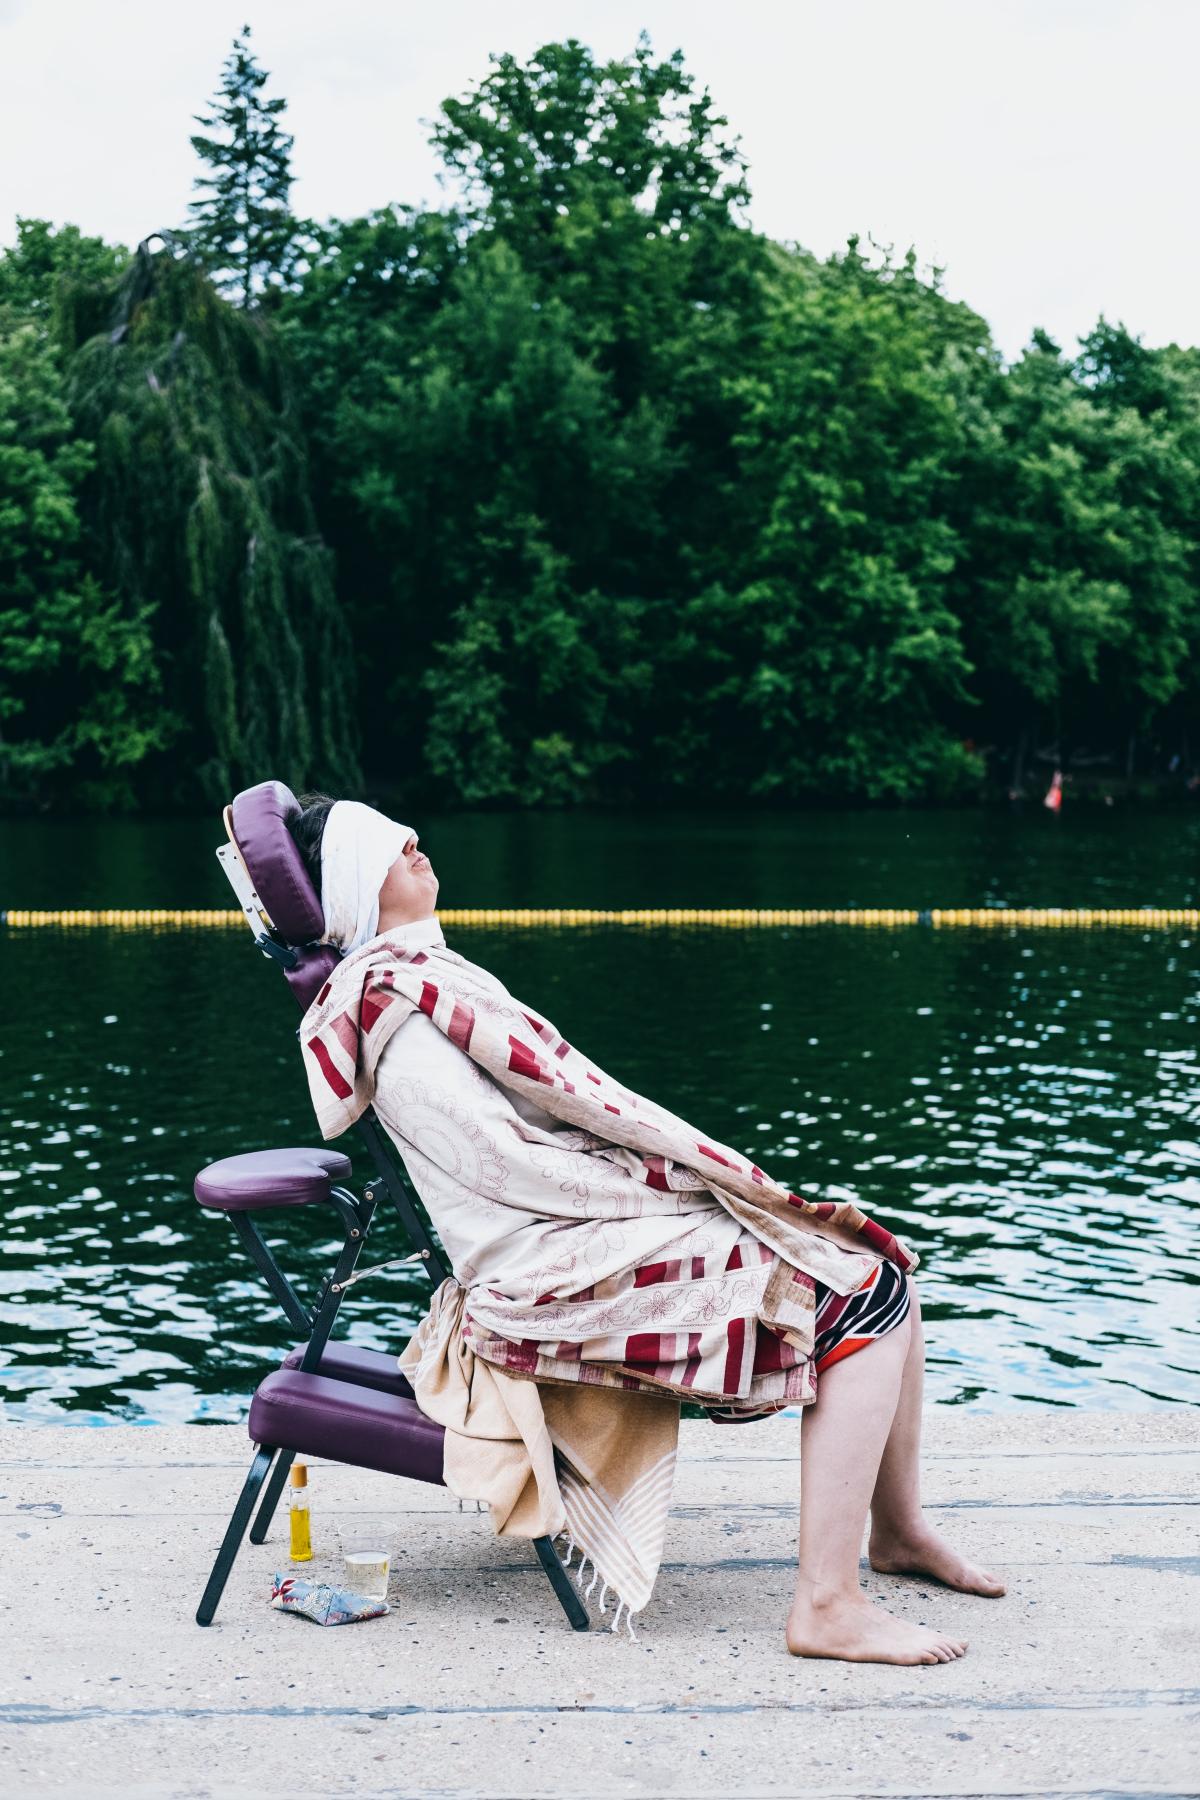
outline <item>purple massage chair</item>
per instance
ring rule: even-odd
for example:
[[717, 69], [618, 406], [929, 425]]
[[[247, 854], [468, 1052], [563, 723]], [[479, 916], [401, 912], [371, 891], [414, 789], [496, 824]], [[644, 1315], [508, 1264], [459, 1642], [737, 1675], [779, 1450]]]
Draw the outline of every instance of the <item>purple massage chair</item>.
[[[443, 1429], [421, 1413], [393, 1355], [329, 1341], [344, 1291], [354, 1274], [377, 1207], [390, 1201], [435, 1283], [451, 1272], [412, 1194], [399, 1156], [372, 1110], [354, 1127], [376, 1171], [358, 1199], [350, 1189], [351, 1163], [345, 1153], [330, 1147], [267, 1150], [229, 1157], [208, 1166], [195, 1178], [195, 1196], [204, 1209], [226, 1214], [300, 1342], [261, 1383], [251, 1402], [248, 1427], [255, 1453], [196, 1613], [198, 1624], [210, 1625], [247, 1528], [252, 1543], [263, 1543], [295, 1456], [318, 1457], [442, 1486]], [[321, 905], [287, 825], [300, 809], [294, 794], [280, 782], [266, 782], [240, 793], [224, 812], [228, 841], [217, 853], [262, 953], [278, 964], [302, 1009], [306, 1009], [339, 958], [336, 949], [318, 942], [324, 930]], [[255, 1222], [259, 1213], [313, 1205], [334, 1209], [345, 1237], [333, 1269], [307, 1304], [276, 1261]], [[548, 1536], [533, 1541], [535, 1550], [573, 1629], [587, 1630], [588, 1616]]]

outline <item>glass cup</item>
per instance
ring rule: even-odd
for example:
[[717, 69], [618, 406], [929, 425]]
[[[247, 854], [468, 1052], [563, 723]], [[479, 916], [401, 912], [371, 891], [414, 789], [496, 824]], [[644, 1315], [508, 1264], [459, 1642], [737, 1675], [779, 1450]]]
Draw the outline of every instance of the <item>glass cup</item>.
[[345, 1586], [354, 1593], [370, 1599], [386, 1600], [391, 1560], [386, 1550], [368, 1546], [344, 1548]]

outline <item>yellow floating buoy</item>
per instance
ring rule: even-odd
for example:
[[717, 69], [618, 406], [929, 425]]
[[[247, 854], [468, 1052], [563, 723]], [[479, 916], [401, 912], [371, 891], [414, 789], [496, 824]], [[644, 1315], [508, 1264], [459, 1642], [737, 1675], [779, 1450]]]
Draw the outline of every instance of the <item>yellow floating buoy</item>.
[[[1107, 927], [1172, 929], [1200, 927], [1200, 908], [1061, 908], [1057, 907], [915, 908], [637, 908], [627, 909], [470, 907], [439, 909], [443, 926], [565, 929], [596, 925], [648, 928], [690, 926], [753, 929], [757, 928], [830, 926], [887, 930], [924, 924], [937, 928], [1007, 928], [1050, 929]], [[220, 908], [87, 908], [43, 909], [15, 908], [0, 912], [0, 923], [12, 929], [54, 928], [59, 930], [176, 928], [226, 928], [245, 925], [245, 916], [240, 910]]]

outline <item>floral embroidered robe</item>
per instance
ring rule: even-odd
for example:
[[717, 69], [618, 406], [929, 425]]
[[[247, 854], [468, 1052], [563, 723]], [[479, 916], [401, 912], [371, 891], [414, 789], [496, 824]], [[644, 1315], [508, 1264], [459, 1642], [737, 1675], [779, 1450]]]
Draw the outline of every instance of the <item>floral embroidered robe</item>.
[[[395, 1143], [466, 1293], [464, 1329], [476, 1354], [518, 1376], [678, 1394], [709, 1406], [716, 1416], [744, 1417], [813, 1398], [812, 1328], [817, 1280], [844, 1294], [856, 1288], [885, 1254], [909, 1268], [916, 1258], [855, 1209], [788, 1199], [837, 1229], [782, 1232], [766, 1217], [764, 1236], [735, 1213], [736, 1200], [691, 1165], [613, 1140], [590, 1125], [623, 1106], [589, 1094], [586, 1107], [546, 1083], [520, 1079], [532, 1054], [509, 1027], [517, 1017], [538, 1029], [533, 1042], [559, 1041], [553, 1029], [525, 1012], [495, 977], [448, 950], [436, 919], [385, 933], [341, 964], [301, 1027], [313, 1096], [327, 1136], [370, 1103]], [[400, 999], [403, 963], [420, 971], [419, 1002], [398, 1008], [383, 1045], [366, 1054], [362, 1044], [389, 997]], [[586, 1078], [641, 1109], [635, 1138], [685, 1124], [588, 1069]], [[701, 1142], [696, 1147], [730, 1170], [735, 1152]], [[508, 1030], [506, 1060], [493, 1047]]]

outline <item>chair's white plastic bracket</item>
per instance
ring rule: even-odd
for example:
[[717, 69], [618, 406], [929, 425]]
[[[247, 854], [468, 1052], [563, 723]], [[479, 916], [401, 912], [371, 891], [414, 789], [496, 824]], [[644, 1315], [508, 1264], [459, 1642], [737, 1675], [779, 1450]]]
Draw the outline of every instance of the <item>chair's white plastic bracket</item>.
[[232, 833], [230, 807], [225, 807], [223, 816], [228, 839], [227, 843], [218, 847], [215, 853], [218, 861], [237, 898], [239, 905], [259, 947], [268, 955], [277, 960], [283, 946], [279, 943], [274, 924], [254, 886], [253, 881]]

